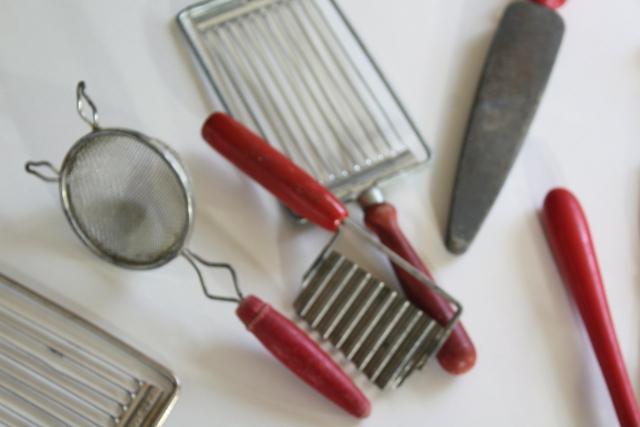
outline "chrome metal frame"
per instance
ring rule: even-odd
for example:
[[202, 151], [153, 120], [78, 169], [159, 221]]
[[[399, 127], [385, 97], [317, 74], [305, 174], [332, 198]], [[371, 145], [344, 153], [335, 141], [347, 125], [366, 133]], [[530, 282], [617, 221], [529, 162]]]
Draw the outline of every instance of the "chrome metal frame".
[[[152, 269], [163, 265], [175, 258], [181, 251], [190, 236], [194, 214], [194, 203], [192, 195], [190, 179], [174, 151], [167, 145], [160, 141], [133, 130], [117, 128], [98, 128], [77, 141], [68, 152], [63, 161], [60, 171], [60, 200], [67, 219], [73, 230], [90, 250], [100, 257], [119, 266], [134, 269]], [[123, 136], [134, 139], [138, 142], [147, 146], [159, 154], [179, 180], [184, 191], [185, 205], [187, 212], [187, 221], [179, 239], [174, 243], [172, 247], [152, 262], [134, 263], [116, 256], [111, 256], [101, 249], [99, 243], [92, 241], [78, 221], [70, 196], [70, 189], [67, 181], [69, 174], [73, 171], [74, 162], [80, 152], [89, 144], [102, 136]]]
[[[209, 56], [207, 32], [215, 27], [230, 24], [246, 15], [285, 2], [282, 0], [208, 0], [190, 6], [177, 13], [177, 22], [198, 65], [213, 92], [219, 106], [231, 113], [230, 100], [226, 99], [220, 86], [220, 76], [216, 75], [214, 66]], [[391, 157], [378, 163], [373, 167], [364, 167], [360, 170], [350, 171], [347, 176], [333, 175], [329, 179], [324, 179], [316, 173], [311, 172], [337, 196], [346, 201], [354, 200], [363, 192], [397, 175], [408, 171], [428, 162], [431, 157], [431, 150], [400, 100], [345, 16], [334, 0], [325, 0], [330, 4], [355, 43], [377, 75], [377, 77], [393, 100], [424, 152], [425, 158], [420, 160], [410, 153], [399, 152], [397, 158]], [[317, 4], [319, 0], [285, 0], [289, 3], [313, 2]], [[264, 131], [260, 128], [254, 130], [266, 137]], [[260, 127], [258, 121], [254, 119], [256, 126]], [[308, 162], [307, 168], [313, 166]], [[323, 174], [329, 173], [323, 170]]]
[[[92, 323], [9, 277], [0, 272], [0, 293], [7, 292], [24, 302], [20, 307], [29, 307], [40, 315], [47, 313], [74, 330], [78, 338], [82, 335], [77, 333], [79, 328], [91, 338], [95, 337], [107, 344], [113, 350], [126, 354], [126, 358], [118, 356], [119, 363], [126, 363], [128, 366], [114, 365], [116, 370], [124, 372], [139, 371], [138, 375], [143, 375], [139, 365], [143, 365], [169, 385], [170, 389], [161, 389], [167, 394], [157, 401], [150, 407], [122, 407], [123, 412], [120, 417], [115, 419], [115, 425], [124, 427], [134, 425], [159, 426], [164, 423], [177, 400], [180, 386], [179, 381], [169, 369]], [[152, 379], [135, 377], [138, 384], [147, 384], [159, 389], [159, 384], [147, 383]], [[81, 346], [87, 342], [79, 341], [67, 343], [85, 352], [89, 349]], [[108, 364], [113, 363], [96, 355], [92, 356]], [[38, 324], [27, 320], [29, 327], [34, 328]], [[134, 401], [145, 396], [137, 396], [135, 394], [130, 397]], [[50, 352], [58, 351], [54, 348], [50, 348]], [[18, 310], [18, 307], [11, 307], [12, 310]], [[108, 347], [101, 347], [103, 350]], [[136, 413], [137, 408], [140, 412]]]
[[[427, 341], [422, 342], [429, 345], [423, 349], [427, 352], [418, 354], [419, 358], [407, 365], [400, 365], [393, 375], [381, 383], [376, 375], [367, 375], [372, 382], [382, 389], [399, 387], [409, 376], [415, 370], [420, 370], [432, 356], [436, 354], [447, 339], [453, 327], [458, 320], [462, 312], [462, 307], [460, 303], [432, 282], [425, 281], [423, 275], [418, 271], [411, 269], [409, 273], [443, 297], [455, 310], [451, 319], [445, 325], [441, 324], [434, 319], [423, 313], [424, 316], [440, 326], [440, 330]], [[308, 323], [310, 328], [315, 330], [318, 325], [328, 321], [334, 325], [338, 322], [342, 322], [347, 315], [344, 308], [340, 309], [341, 317], [337, 319], [330, 317], [329, 313], [333, 312], [334, 299], [330, 298], [324, 302], [320, 312], [330, 320], [312, 315], [313, 325], [309, 317], [309, 313], [305, 313], [305, 308], [310, 308], [309, 295], [306, 291], [310, 281], [316, 273], [325, 263], [332, 254], [345, 258], [340, 252], [334, 248], [341, 231], [337, 231], [331, 238], [305, 273], [302, 280], [302, 288], [296, 298], [294, 305], [299, 316]], [[346, 339], [351, 339], [352, 330], [348, 329], [346, 334], [333, 337], [330, 341], [341, 351]], [[322, 288], [328, 287], [338, 289], [336, 292], [341, 292], [341, 285], [335, 285], [332, 279], [324, 277], [322, 281], [329, 280]], [[311, 288], [316, 296], [319, 292], [316, 282]], [[398, 294], [382, 281], [378, 281], [394, 293]], [[325, 340], [330, 339], [319, 330], [321, 337]], [[354, 354], [352, 352], [344, 355], [350, 360]], [[354, 266], [365, 272], [361, 267], [347, 259]], [[379, 347], [366, 350], [370, 352], [378, 351]], [[422, 313], [422, 311], [417, 309], [413, 306], [416, 312]], [[304, 306], [298, 306], [305, 300]], [[361, 366], [357, 366], [359, 370], [363, 370]], [[397, 297], [406, 300], [401, 295]], [[376, 370], [377, 375], [382, 371]], [[370, 273], [366, 275], [371, 279]], [[352, 323], [358, 321], [357, 317]], [[417, 352], [417, 347], [412, 349]], [[365, 349], [358, 349], [359, 352]]]

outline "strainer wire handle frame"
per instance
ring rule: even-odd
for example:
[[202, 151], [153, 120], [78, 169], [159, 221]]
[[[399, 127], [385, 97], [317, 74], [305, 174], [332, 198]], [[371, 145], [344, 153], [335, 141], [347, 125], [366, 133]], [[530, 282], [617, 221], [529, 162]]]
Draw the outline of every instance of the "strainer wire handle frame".
[[[204, 259], [200, 256], [187, 249], [183, 249], [181, 255], [189, 262], [196, 272], [203, 292], [207, 298], [218, 301], [241, 303], [244, 299], [243, 293], [241, 291], [235, 270], [229, 263], [208, 261]], [[207, 287], [202, 273], [197, 263], [213, 268], [226, 269], [230, 274], [236, 295], [236, 297], [232, 297], [222, 296], [210, 293]]]

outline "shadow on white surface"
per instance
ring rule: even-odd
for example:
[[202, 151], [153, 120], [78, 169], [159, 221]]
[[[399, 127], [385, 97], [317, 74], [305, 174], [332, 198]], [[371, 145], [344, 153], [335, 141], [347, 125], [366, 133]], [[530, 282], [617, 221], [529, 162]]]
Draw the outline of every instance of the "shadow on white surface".
[[[39, 272], [48, 270], [52, 265], [69, 264], [66, 276], [74, 277], [74, 268], [80, 270], [87, 269], [91, 270], [92, 279], [91, 283], [86, 284], [88, 291], [95, 293], [95, 297], [107, 305], [109, 300], [118, 300], [126, 286], [119, 280], [113, 280], [119, 275], [118, 268], [100, 259], [81, 243], [80, 239], [76, 236], [69, 225], [63, 218], [63, 214], [58, 206], [39, 211], [33, 215], [22, 217], [20, 224], [8, 227], [2, 231], [2, 242], [9, 248], [13, 259], [13, 254], [29, 254], [22, 257], [23, 264], [30, 269], [35, 269]], [[68, 286], [76, 278], [58, 283], [58, 286]], [[65, 273], [53, 268], [54, 279], [57, 274], [64, 277]], [[10, 220], [5, 222], [0, 214], [0, 223], [10, 224]], [[47, 287], [57, 286], [48, 282]], [[41, 258], [46, 261], [37, 262]], [[98, 286], [102, 283], [108, 286]]]
[[[540, 320], [540, 332], [544, 341], [544, 346], [535, 350], [539, 356], [548, 359], [547, 366], [554, 367], [553, 375], [564, 380], [559, 382], [563, 389], [562, 395], [576, 397], [565, 402], [569, 406], [578, 425], [587, 427], [603, 425], [598, 416], [597, 405], [598, 399], [593, 395], [594, 385], [591, 380], [593, 376], [591, 363], [585, 352], [591, 350], [584, 347], [584, 340], [580, 337], [583, 326], [572, 307], [573, 302], [560, 277], [544, 234], [541, 212], [535, 211], [521, 221], [526, 230], [522, 235], [528, 236], [529, 243], [535, 247], [533, 252], [526, 250], [525, 244], [519, 247], [522, 254], [513, 258], [523, 263], [522, 271], [531, 270], [531, 263], [535, 262], [535, 269], [540, 274], [524, 276], [525, 282], [518, 285], [524, 287], [529, 295], [528, 299], [534, 313]], [[594, 405], [584, 405], [591, 400]]]
[[[197, 2], [193, 1], [175, 0], [158, 7], [158, 2], [154, 0], [149, 0], [145, 9], [149, 13], [144, 16], [143, 26], [148, 45], [148, 53], [156, 65], [153, 69], [160, 75], [167, 91], [171, 93], [176, 101], [186, 110], [198, 117], [204, 118], [212, 109], [208, 98], [204, 95], [194, 96], [195, 93], [205, 94], [208, 90], [203, 83], [188, 50], [187, 44], [177, 25], [175, 17], [178, 12], [188, 5]], [[184, 78], [185, 70], [191, 81], [185, 82]], [[174, 67], [176, 62], [180, 63], [180, 67]], [[202, 102], [194, 103], [194, 99], [197, 99]]]
[[[27, 9], [40, 7], [35, 3], [26, 6], [16, 21], [26, 15], [30, 16], [28, 24], [14, 27], [19, 30], [12, 35], [22, 42], [13, 47], [15, 60], [0, 65], [0, 79], [3, 101], [0, 105], [0, 112], [11, 117], [16, 129], [22, 134], [22, 144], [30, 147], [29, 151], [50, 159], [55, 164], [62, 161], [62, 156], [78, 138], [89, 130], [77, 115], [75, 108], [75, 86], [78, 80], [86, 80], [89, 92], [100, 110], [125, 111], [122, 115], [131, 114], [125, 94], [122, 76], [109, 54], [108, 43], [98, 37], [91, 24], [91, 13], [84, 4], [63, 0], [54, 8], [45, 13], [28, 13]], [[19, 73], [12, 71], [24, 61], [33, 64], [28, 71]], [[119, 105], [109, 104], [110, 100], [120, 100]], [[60, 22], [73, 22], [73, 25], [61, 26]], [[48, 39], [44, 42], [40, 38], [46, 32]], [[5, 11], [11, 17], [12, 7]], [[55, 50], [45, 46], [56, 46]], [[52, 104], [60, 107], [52, 108]]]
[[240, 278], [245, 284], [244, 288], [248, 291], [246, 283], [258, 274], [262, 280], [275, 282], [277, 278], [271, 266], [275, 256], [267, 249], [275, 243], [269, 241], [270, 233], [269, 228], [274, 226], [265, 219], [271, 216], [261, 214], [276, 207], [267, 205], [268, 201], [261, 197], [260, 192], [265, 193], [249, 179], [226, 163], [224, 159], [211, 149], [209, 155], [205, 158], [188, 153], [185, 158], [194, 186], [195, 213], [195, 225], [191, 240], [193, 248], [209, 259], [215, 259], [232, 263], [238, 271]]
[[297, 425], [320, 425], [345, 426], [356, 425], [358, 421], [336, 406], [292, 374], [255, 341], [255, 349], [237, 344], [220, 344], [210, 348], [201, 348], [193, 352], [193, 365], [199, 367], [200, 379], [207, 386], [225, 393], [235, 395], [238, 401], [247, 406], [248, 410], [295, 421]]

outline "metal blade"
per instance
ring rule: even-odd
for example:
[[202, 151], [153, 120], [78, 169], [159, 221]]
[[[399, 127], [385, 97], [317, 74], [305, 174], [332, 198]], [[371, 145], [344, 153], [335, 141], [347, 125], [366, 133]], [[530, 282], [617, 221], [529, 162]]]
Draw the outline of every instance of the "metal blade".
[[564, 24], [559, 15], [551, 9], [529, 2], [516, 2], [507, 7], [495, 36], [488, 54], [468, 124], [464, 145], [461, 153], [450, 210], [446, 242], [448, 249], [454, 253], [463, 253], [472, 241], [494, 202], [516, 158], [538, 106], [555, 61], [564, 31]]
[[401, 295], [384, 283], [374, 278], [359, 266], [331, 248], [333, 240], [307, 273], [303, 289], [294, 304], [297, 313], [311, 328], [333, 344], [340, 352], [381, 389], [398, 386], [414, 371], [419, 368], [433, 355], [446, 339], [450, 326], [443, 327], [423, 312], [412, 305]]

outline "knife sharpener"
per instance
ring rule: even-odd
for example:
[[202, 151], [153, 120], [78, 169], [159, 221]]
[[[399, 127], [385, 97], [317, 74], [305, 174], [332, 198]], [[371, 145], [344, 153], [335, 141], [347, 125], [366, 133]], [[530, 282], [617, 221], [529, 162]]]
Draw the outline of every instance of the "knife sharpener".
[[515, 160], [536, 112], [550, 75], [563, 37], [564, 27], [562, 19], [551, 7], [559, 7], [561, 2], [548, 0], [537, 2], [517, 2], [508, 6], [503, 16], [487, 56], [468, 123], [466, 134], [459, 161], [450, 210], [446, 241], [446, 245], [451, 252], [459, 254], [465, 252], [476, 235], [497, 197]]

